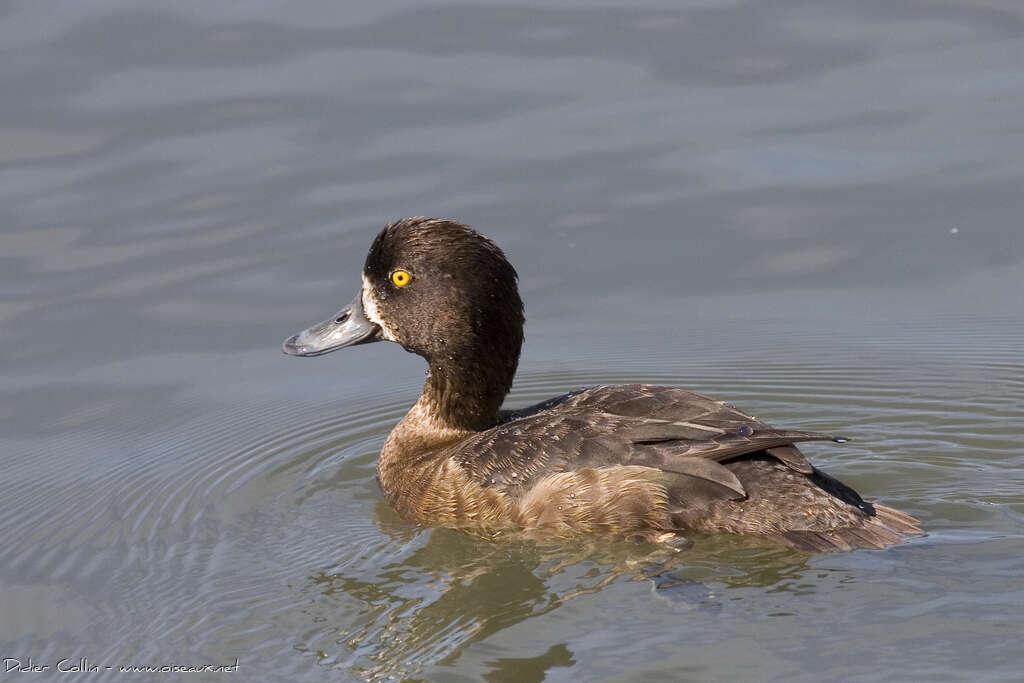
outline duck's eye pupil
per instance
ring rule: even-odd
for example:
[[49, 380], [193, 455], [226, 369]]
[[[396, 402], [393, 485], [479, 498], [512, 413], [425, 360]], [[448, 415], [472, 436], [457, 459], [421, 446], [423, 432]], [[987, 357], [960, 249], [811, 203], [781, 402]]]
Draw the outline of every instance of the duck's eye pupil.
[[397, 270], [392, 273], [391, 279], [394, 284], [399, 287], [405, 287], [411, 280], [411, 274], [403, 270]]

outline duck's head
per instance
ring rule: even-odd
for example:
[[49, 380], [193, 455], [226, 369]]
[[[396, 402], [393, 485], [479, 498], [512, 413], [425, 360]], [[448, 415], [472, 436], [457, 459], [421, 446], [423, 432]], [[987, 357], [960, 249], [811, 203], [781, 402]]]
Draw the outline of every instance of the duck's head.
[[457, 222], [433, 218], [415, 217], [397, 221], [382, 229], [371, 246], [362, 273], [362, 287], [351, 303], [334, 316], [284, 341], [283, 352], [294, 356], [317, 356], [350, 346], [381, 340], [393, 341], [429, 360], [432, 378], [493, 387], [485, 390], [479, 386], [459, 386], [460, 391], [506, 394], [510, 387], [523, 337], [523, 306], [518, 293], [516, 272], [499, 248], [483, 235]]

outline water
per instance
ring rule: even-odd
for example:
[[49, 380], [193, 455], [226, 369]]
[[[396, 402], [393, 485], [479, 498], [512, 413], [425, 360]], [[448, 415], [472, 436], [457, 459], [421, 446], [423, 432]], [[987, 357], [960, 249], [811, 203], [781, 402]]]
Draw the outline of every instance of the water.
[[[0, 342], [3, 348], [0, 390], [0, 656], [51, 667], [32, 680], [56, 679], [61, 658], [102, 667], [90, 680], [122, 680], [110, 666], [232, 664], [252, 680], [424, 679], [433, 680], [1009, 680], [1019, 678], [1024, 610], [1024, 371], [1022, 366], [1024, 159], [1024, 10], [1010, 0], [950, 4], [787, 2], [406, 4], [10, 2], [0, 7]], [[733, 537], [699, 537], [674, 557], [604, 538], [570, 543], [490, 542], [452, 531], [418, 529], [390, 512], [373, 480], [376, 452], [423, 382], [420, 360], [384, 343], [307, 361], [280, 356], [280, 340], [350, 300], [372, 234], [389, 219], [418, 214], [455, 217], [495, 237], [518, 267], [528, 310], [527, 345], [509, 405], [523, 405], [579, 386], [636, 380], [683, 386], [724, 398], [773, 423], [851, 435], [851, 443], [807, 446], [813, 461], [875, 500], [919, 516], [929, 535], [885, 551], [810, 556]], [[183, 680], [225, 680], [223, 672], [182, 675]]]

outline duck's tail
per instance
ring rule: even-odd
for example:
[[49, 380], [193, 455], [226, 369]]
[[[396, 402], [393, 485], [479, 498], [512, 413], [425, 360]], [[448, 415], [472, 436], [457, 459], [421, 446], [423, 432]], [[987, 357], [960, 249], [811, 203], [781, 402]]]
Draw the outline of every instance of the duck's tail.
[[872, 504], [874, 514], [865, 518], [860, 525], [826, 531], [797, 530], [785, 532], [771, 537], [779, 542], [801, 550], [812, 552], [841, 552], [859, 548], [879, 549], [900, 543], [908, 535], [920, 535], [924, 533], [917, 519], [905, 513], [882, 505]]

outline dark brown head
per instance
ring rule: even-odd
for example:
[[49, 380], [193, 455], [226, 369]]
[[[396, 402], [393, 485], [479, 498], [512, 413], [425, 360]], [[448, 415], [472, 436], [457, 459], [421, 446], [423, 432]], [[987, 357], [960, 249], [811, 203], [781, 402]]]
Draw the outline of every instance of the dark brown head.
[[397, 342], [407, 350], [427, 358], [431, 368], [427, 387], [445, 420], [460, 426], [477, 429], [490, 426], [513, 379], [523, 338], [523, 306], [518, 293], [516, 272], [497, 246], [481, 234], [455, 221], [418, 217], [399, 220], [385, 227], [372, 243], [363, 271], [361, 292], [350, 305], [333, 317], [285, 341], [284, 353], [303, 356], [320, 355], [343, 347], [382, 339]]

